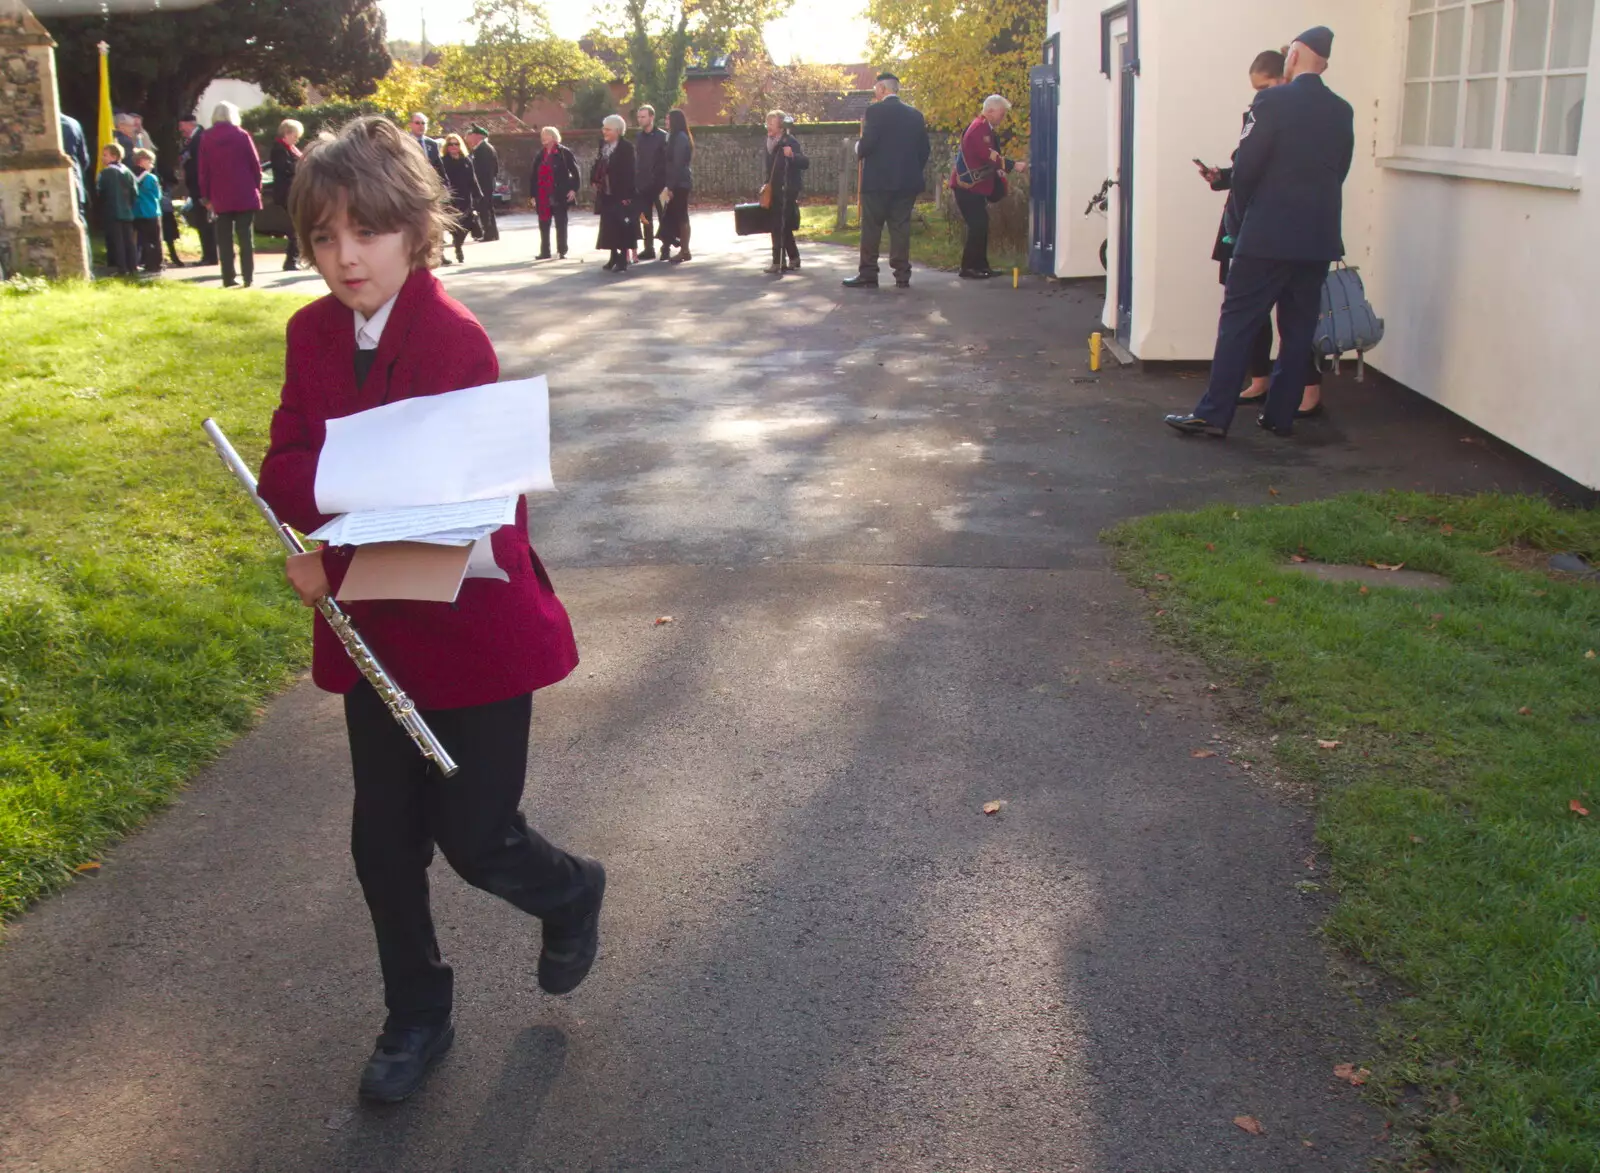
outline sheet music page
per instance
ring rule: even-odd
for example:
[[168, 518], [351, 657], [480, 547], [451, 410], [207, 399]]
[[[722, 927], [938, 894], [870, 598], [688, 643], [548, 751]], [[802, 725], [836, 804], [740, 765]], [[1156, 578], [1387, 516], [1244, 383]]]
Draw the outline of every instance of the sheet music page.
[[519, 497], [514, 495], [497, 499], [378, 510], [367, 510], [346, 514], [311, 534], [312, 538], [342, 545], [362, 545], [380, 542], [436, 539], [437, 544], [472, 544], [484, 529], [494, 529], [514, 521]]
[[314, 490], [318, 509], [325, 513], [351, 513], [495, 499], [554, 488], [550, 470], [548, 383], [543, 375], [532, 378], [402, 400], [327, 422], [326, 438], [319, 457]]

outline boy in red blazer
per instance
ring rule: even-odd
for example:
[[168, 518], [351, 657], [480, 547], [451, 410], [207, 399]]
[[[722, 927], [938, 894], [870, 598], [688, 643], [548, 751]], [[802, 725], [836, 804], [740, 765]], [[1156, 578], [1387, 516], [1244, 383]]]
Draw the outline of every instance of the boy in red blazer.
[[[440, 957], [429, 909], [427, 873], [436, 844], [459, 876], [543, 921], [537, 982], [549, 993], [568, 993], [583, 980], [595, 960], [606, 873], [599, 863], [561, 851], [528, 826], [519, 810], [526, 773], [532, 692], [567, 677], [579, 661], [569, 619], [528, 539], [525, 504], [519, 504], [515, 523], [492, 534], [493, 559], [507, 578], [469, 577], [454, 604], [396, 601], [345, 604], [354, 623], [460, 765], [448, 781], [423, 759], [318, 614], [314, 621], [313, 676], [320, 688], [343, 694], [355, 784], [351, 850], [376, 933], [388, 1015], [359, 1085], [363, 1098], [392, 1103], [410, 1095], [453, 1040], [451, 968]], [[467, 309], [447, 296], [428, 266], [451, 219], [448, 195], [420, 152], [383, 118], [365, 117], [318, 137], [299, 164], [289, 206], [294, 229], [332, 293], [296, 313], [287, 326], [286, 380], [259, 480], [260, 493], [283, 521], [306, 533], [329, 520], [316, 507], [313, 481], [328, 420], [408, 397], [441, 393], [496, 381], [498, 361], [485, 331]], [[287, 577], [307, 605], [339, 588], [353, 550], [325, 547], [288, 560]]]

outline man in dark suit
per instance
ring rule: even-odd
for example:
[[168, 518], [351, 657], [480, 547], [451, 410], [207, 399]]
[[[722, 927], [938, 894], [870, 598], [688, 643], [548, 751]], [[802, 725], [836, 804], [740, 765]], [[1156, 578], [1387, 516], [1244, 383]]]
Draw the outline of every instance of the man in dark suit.
[[655, 125], [656, 113], [653, 106], [646, 104], [638, 107], [636, 116], [639, 132], [634, 141], [637, 196], [636, 209], [643, 227], [643, 248], [638, 254], [638, 260], [656, 260], [654, 225], [662, 220], [661, 193], [666, 185], [666, 161], [667, 133]]
[[181, 144], [180, 160], [186, 197], [190, 203], [186, 217], [198, 233], [202, 250], [201, 265], [214, 265], [219, 263], [214, 222], [211, 213], [202, 205], [200, 190], [200, 155], [203, 132], [194, 113], [190, 112], [182, 116], [178, 122]]
[[890, 263], [898, 288], [910, 286], [910, 218], [915, 200], [925, 187], [925, 170], [931, 149], [923, 115], [898, 98], [899, 79], [891, 73], [880, 74], [874, 88], [875, 102], [866, 112], [856, 151], [861, 160], [862, 228], [859, 275], [842, 283], [849, 288], [878, 287], [878, 261], [883, 228], [887, 226], [890, 238]]
[[1280, 340], [1279, 355], [1259, 426], [1281, 436], [1289, 436], [1309, 373], [1320, 298], [1329, 263], [1342, 257], [1342, 189], [1354, 151], [1353, 109], [1323, 84], [1334, 33], [1320, 25], [1300, 35], [1289, 49], [1284, 67], [1288, 84], [1260, 91], [1253, 104], [1238, 147], [1223, 237], [1233, 248], [1208, 389], [1192, 413], [1168, 415], [1165, 422], [1184, 434], [1226, 435], [1249, 367], [1251, 346], [1265, 320], [1276, 305]]
[[466, 137], [475, 173], [481, 192], [476, 211], [481, 234], [477, 238], [485, 242], [499, 240], [493, 197], [495, 183], [499, 173], [498, 153], [489, 141], [487, 129], [478, 124], [473, 124], [467, 131]]
[[429, 163], [442, 180], [445, 177], [439, 140], [427, 136], [429, 121], [426, 115], [419, 112], [412, 115], [410, 121], [410, 132], [413, 140], [424, 153]]

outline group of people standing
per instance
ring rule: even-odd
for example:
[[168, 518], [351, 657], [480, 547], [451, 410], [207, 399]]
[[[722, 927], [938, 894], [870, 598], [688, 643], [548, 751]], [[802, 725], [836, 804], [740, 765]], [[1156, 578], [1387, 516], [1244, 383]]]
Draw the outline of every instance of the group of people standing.
[[500, 239], [494, 204], [495, 185], [500, 169], [498, 154], [483, 126], [474, 122], [464, 133], [448, 133], [441, 139], [428, 136], [429, 118], [419, 111], [410, 117], [410, 136], [445, 186], [456, 214], [448, 249], [441, 248], [441, 263], [451, 265], [451, 249], [456, 263], [464, 261], [464, 244], [469, 234], [477, 241], [490, 242]]
[[[1321, 365], [1312, 349], [1329, 264], [1342, 257], [1342, 188], [1354, 154], [1353, 109], [1321, 80], [1329, 64], [1334, 34], [1322, 25], [1300, 34], [1284, 53], [1260, 53], [1250, 69], [1256, 96], [1246, 116], [1231, 168], [1199, 167], [1212, 188], [1229, 192], [1213, 257], [1220, 262], [1225, 291], [1208, 389], [1192, 411], [1167, 415], [1164, 422], [1184, 435], [1226, 436], [1239, 404], [1261, 405], [1258, 426], [1282, 438], [1292, 434], [1295, 419], [1320, 414]], [[1276, 363], [1271, 359], [1272, 315], [1276, 311], [1280, 346]]]
[[[607, 115], [602, 125], [602, 141], [589, 177], [600, 222], [596, 248], [610, 252], [604, 269], [618, 274], [627, 271], [631, 260], [691, 261], [688, 204], [693, 185], [692, 164], [695, 144], [683, 109], [669, 110], [667, 132], [657, 128], [655, 107], [645, 104], [636, 110], [639, 132], [632, 143], [626, 137], [627, 124], [619, 114]], [[538, 189], [540, 167], [536, 164], [534, 189]], [[560, 135], [551, 128], [546, 128], [545, 135]]]

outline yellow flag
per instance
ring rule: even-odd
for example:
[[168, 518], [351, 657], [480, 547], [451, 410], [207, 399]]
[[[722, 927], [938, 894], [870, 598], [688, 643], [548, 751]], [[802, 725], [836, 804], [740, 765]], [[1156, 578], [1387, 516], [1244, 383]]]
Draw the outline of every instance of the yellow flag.
[[101, 169], [103, 148], [114, 142], [114, 123], [109, 81], [108, 62], [109, 45], [103, 41], [98, 44], [99, 54], [99, 98], [98, 131], [95, 165], [96, 173]]

